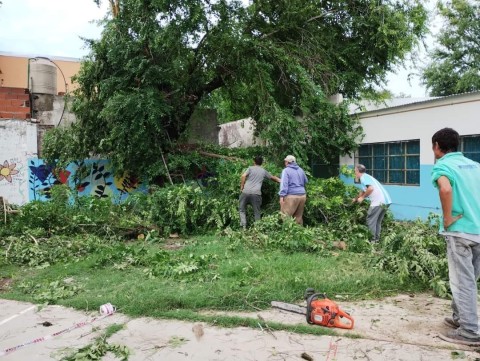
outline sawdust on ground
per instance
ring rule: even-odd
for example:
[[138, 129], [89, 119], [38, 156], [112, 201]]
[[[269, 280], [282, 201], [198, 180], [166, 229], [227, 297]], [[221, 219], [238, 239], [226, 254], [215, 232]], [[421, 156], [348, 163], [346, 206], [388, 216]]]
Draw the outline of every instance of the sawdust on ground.
[[[282, 331], [271, 331], [264, 325], [273, 322], [292, 325], [305, 323], [304, 316], [274, 309], [247, 313], [236, 313], [235, 315], [262, 320], [263, 327], [256, 329], [242, 327], [236, 328], [223, 328], [201, 323], [145, 318], [132, 319], [118, 312], [108, 317], [95, 320], [99, 312], [88, 313], [58, 306], [34, 307], [30, 304], [0, 299], [0, 358], [8, 361], [33, 360], [57, 360], [90, 343], [112, 324], [123, 324], [124, 328], [109, 338], [109, 343], [127, 346], [131, 352], [129, 361], [160, 360], [223, 360], [364, 360], [368, 361], [425, 360], [480, 360], [480, 355], [474, 348], [447, 343], [438, 338], [438, 334], [447, 330], [441, 320], [450, 313], [449, 301], [433, 297], [427, 294], [413, 295], [404, 295], [372, 301], [350, 302], [336, 301], [340, 306], [354, 317], [355, 325], [353, 330], [335, 329], [337, 336], [325, 336], [303, 335]], [[46, 340], [26, 345], [2, 357], [1, 351], [47, 335]], [[54, 337], [47, 336], [85, 320], [86, 325]], [[107, 354], [102, 360], [116, 360], [113, 355]], [[222, 312], [205, 311], [206, 314], [214, 315]], [[45, 324], [53, 325], [47, 328]]]

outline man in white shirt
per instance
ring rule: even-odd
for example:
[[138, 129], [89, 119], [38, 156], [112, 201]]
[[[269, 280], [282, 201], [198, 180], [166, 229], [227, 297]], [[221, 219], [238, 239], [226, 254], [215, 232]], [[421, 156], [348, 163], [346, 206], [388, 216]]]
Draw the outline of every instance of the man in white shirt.
[[392, 203], [390, 196], [384, 187], [373, 177], [366, 173], [366, 167], [360, 163], [355, 166], [355, 175], [361, 185], [362, 189], [358, 196], [353, 201], [360, 203], [366, 198], [369, 198], [370, 204], [367, 215], [367, 225], [373, 236], [371, 242], [376, 243], [380, 240], [381, 225], [389, 205]]

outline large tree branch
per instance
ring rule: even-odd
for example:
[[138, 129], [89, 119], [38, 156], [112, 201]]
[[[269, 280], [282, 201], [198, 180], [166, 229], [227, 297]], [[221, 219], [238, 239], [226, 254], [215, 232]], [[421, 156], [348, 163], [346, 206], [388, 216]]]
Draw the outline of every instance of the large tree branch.
[[199, 96], [206, 93], [210, 93], [214, 90], [219, 88], [225, 84], [224, 78], [219, 73], [216, 77], [206, 84], [200, 89], [195, 93]]
[[109, 0], [111, 7], [111, 11], [114, 18], [116, 18], [118, 15], [120, 10], [119, 1], [120, 0]]

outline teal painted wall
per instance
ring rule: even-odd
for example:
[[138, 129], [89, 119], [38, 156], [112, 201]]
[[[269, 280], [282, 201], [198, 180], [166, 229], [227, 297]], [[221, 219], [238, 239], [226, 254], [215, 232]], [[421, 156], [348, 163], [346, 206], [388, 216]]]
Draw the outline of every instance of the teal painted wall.
[[420, 186], [391, 186], [385, 185], [392, 198], [392, 203], [391, 208], [395, 218], [402, 220], [413, 220], [419, 218], [426, 220], [429, 214], [433, 212], [433, 213], [441, 214], [441, 207], [437, 189], [433, 185], [431, 181], [431, 171], [434, 165], [421, 165], [420, 170]]
[[[420, 165], [420, 186], [410, 186], [384, 185], [392, 199], [392, 204], [390, 208], [395, 218], [399, 220], [414, 220], [418, 218], [426, 220], [430, 213], [434, 213], [441, 214], [441, 208], [437, 189], [432, 185], [430, 173], [434, 165]], [[348, 179], [344, 178], [345, 183], [353, 184], [353, 179]]]
[[[141, 182], [139, 177], [132, 175], [115, 176], [111, 165], [108, 160], [87, 160], [71, 163], [64, 169], [48, 165], [41, 159], [34, 158], [28, 159], [29, 187], [29, 200], [40, 200], [44, 201], [50, 199], [50, 192], [53, 186], [59, 184], [65, 184], [78, 191], [78, 195], [90, 195], [103, 198], [109, 197], [116, 202], [121, 202], [125, 200], [130, 193], [138, 191], [143, 192], [147, 192], [147, 185]], [[77, 179], [80, 174], [82, 179]]]

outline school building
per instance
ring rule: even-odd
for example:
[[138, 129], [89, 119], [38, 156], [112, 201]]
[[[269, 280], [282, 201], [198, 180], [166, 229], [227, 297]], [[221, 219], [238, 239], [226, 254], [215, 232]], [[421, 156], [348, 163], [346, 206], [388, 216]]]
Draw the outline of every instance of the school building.
[[[480, 162], [480, 91], [433, 99], [380, 109], [365, 111], [358, 114], [365, 135], [354, 157], [340, 157], [340, 165], [354, 166], [359, 163], [365, 165], [369, 173], [382, 183], [391, 195], [393, 203], [390, 208], [396, 219], [412, 220], [417, 218], [426, 219], [431, 212], [441, 214], [441, 208], [437, 190], [431, 182], [431, 171], [435, 161], [432, 149], [431, 137], [438, 130], [445, 127], [451, 127], [461, 135], [460, 151], [473, 160]], [[353, 183], [352, 179], [344, 181]]]

